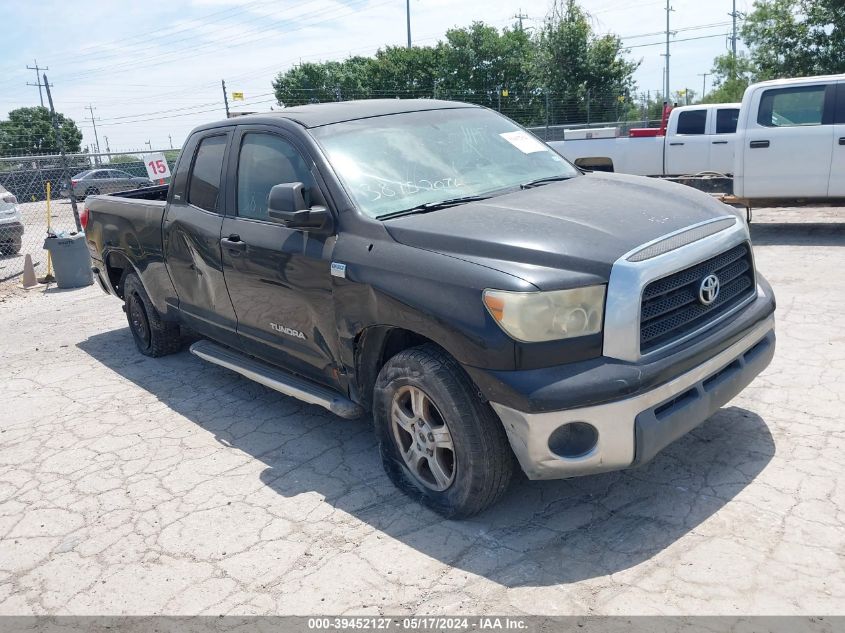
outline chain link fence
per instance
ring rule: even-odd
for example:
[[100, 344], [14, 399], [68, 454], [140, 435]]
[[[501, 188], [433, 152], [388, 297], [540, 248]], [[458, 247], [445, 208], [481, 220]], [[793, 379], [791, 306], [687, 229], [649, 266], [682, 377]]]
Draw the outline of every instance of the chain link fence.
[[[45, 238], [49, 235], [73, 234], [78, 230], [70, 198], [71, 187], [77, 199], [77, 207], [81, 212], [85, 196], [120, 192], [154, 184], [148, 179], [144, 158], [151, 151], [147, 150], [142, 152], [101, 154], [67, 154], [66, 159], [68, 168], [64, 170], [61, 157], [57, 155], [0, 157], [0, 294], [4, 294], [13, 286], [19, 283], [27, 253], [31, 256], [37, 278], [47, 276], [50, 262], [43, 247]], [[163, 153], [173, 171], [178, 150], [154, 150]]]

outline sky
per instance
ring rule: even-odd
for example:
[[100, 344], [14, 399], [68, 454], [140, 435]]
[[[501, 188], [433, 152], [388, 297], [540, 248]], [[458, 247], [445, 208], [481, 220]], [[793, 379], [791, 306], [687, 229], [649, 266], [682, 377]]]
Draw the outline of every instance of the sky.
[[[3, 51], [0, 55], [0, 120], [13, 108], [40, 104], [35, 73], [26, 66], [46, 66], [56, 109], [74, 119], [83, 131], [83, 145], [94, 149], [95, 137], [88, 105], [92, 105], [101, 151], [130, 152], [179, 147], [194, 126], [225, 117], [220, 79], [226, 80], [232, 110], [265, 111], [275, 104], [270, 83], [275, 75], [302, 61], [342, 60], [350, 55], [368, 55], [387, 45], [406, 45], [405, 0], [75, 0], [41, 0], [30, 2], [0, 0], [0, 22], [3, 26]], [[597, 33], [614, 33], [622, 37], [630, 58], [642, 62], [635, 76], [638, 91], [659, 91], [663, 85], [666, 0], [580, 0]], [[675, 32], [671, 53], [672, 91], [687, 87], [701, 93], [703, 77], [711, 69], [713, 58], [727, 50], [732, 0], [672, 0], [671, 27]], [[524, 28], [539, 28], [552, 0], [410, 0], [412, 39], [417, 45], [434, 45], [448, 29], [481, 21], [499, 28], [513, 25], [516, 14], [524, 14]], [[738, 12], [747, 11], [752, 0], [736, 0]], [[244, 92], [244, 102], [231, 102], [232, 91]]]

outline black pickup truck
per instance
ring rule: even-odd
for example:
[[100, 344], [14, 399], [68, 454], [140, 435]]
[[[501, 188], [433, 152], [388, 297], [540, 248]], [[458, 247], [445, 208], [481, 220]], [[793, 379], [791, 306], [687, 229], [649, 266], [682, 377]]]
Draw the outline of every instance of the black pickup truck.
[[637, 177], [579, 171], [549, 147], [505, 117], [479, 106], [432, 100], [377, 100], [302, 106], [205, 125], [192, 132], [180, 155], [171, 184], [123, 194], [89, 197], [82, 217], [97, 279], [104, 290], [123, 299], [132, 335], [141, 353], [155, 357], [180, 350], [183, 329], [202, 336], [190, 352], [277, 390], [350, 419], [371, 412], [386, 471], [399, 487], [447, 516], [468, 516], [489, 506], [504, 493], [517, 463], [531, 479], [563, 478], [637, 466], [711, 416], [769, 364], [775, 349], [773, 292], [755, 268], [747, 227], [732, 209], [690, 188]]

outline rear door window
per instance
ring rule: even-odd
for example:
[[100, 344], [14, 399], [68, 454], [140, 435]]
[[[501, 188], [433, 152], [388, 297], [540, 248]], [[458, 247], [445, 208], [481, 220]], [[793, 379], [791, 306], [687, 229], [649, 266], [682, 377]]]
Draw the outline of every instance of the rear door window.
[[732, 134], [736, 132], [738, 120], [739, 112], [738, 108], [717, 109], [716, 130], [716, 134]]
[[219, 135], [204, 138], [198, 147], [188, 186], [188, 203], [207, 211], [216, 211], [219, 193], [223, 159], [227, 142], [227, 135]]
[[762, 95], [758, 112], [758, 124], [767, 127], [785, 127], [822, 125], [824, 110], [826, 85], [800, 86], [768, 90]]
[[692, 135], [701, 135], [705, 134], [707, 115], [707, 109], [691, 110], [682, 112], [679, 116], [677, 134]]

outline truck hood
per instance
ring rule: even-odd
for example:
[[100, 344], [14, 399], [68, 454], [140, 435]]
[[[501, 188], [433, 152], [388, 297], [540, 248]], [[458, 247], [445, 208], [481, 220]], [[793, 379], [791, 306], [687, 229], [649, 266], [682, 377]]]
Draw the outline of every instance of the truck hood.
[[607, 282], [613, 263], [623, 255], [638, 246], [685, 227], [714, 218], [734, 214], [731, 209], [707, 195], [685, 186], [641, 177], [614, 174], [592, 173], [571, 179], [442, 210], [387, 220], [383, 224], [394, 240], [406, 245], [441, 253], [509, 273], [545, 290], [574, 285]]

